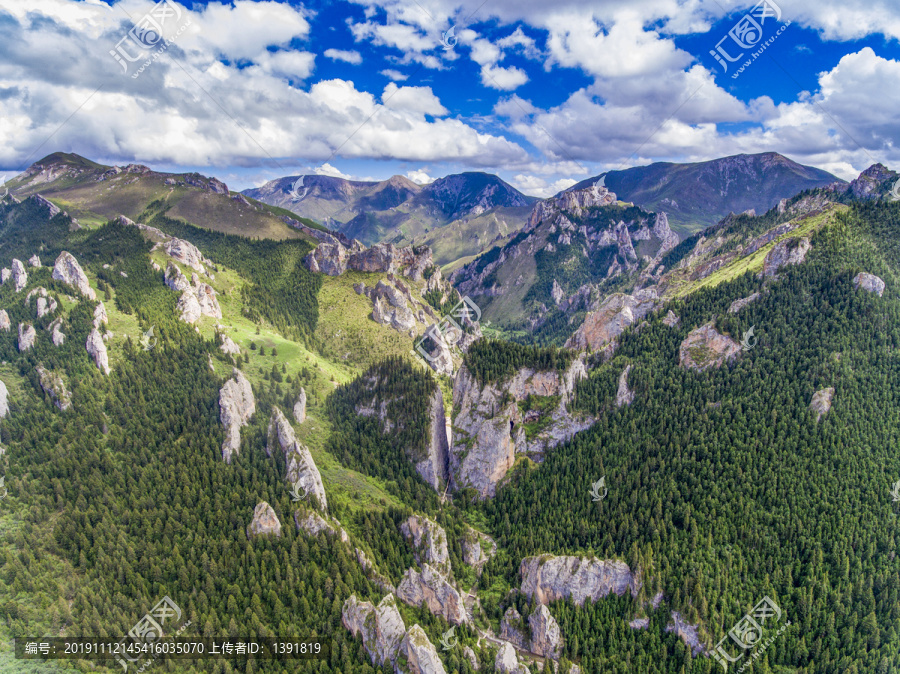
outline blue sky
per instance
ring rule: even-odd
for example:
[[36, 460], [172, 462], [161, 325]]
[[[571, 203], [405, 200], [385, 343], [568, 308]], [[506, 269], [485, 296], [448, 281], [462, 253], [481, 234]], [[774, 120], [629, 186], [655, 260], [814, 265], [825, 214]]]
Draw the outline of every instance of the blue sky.
[[[76, 0], [0, 0], [0, 174], [12, 175], [51, 151], [72, 151], [106, 163], [142, 162], [160, 170], [195, 170], [224, 179], [232, 189], [243, 189], [286, 174], [323, 173], [361, 179], [383, 179], [398, 173], [421, 182], [465, 170], [493, 171], [526, 193], [544, 197], [601, 171], [657, 161], [699, 161], [732, 154], [774, 151], [849, 178], [876, 161], [900, 166], [895, 140], [900, 136], [900, 3], [850, 3], [833, 0], [768, 0], [763, 4], [705, 0], [560, 1], [532, 0], [376, 0], [372, 2], [289, 2], [242, 0], [226, 3]], [[733, 61], [726, 73], [710, 51], [718, 47]], [[129, 30], [159, 26], [171, 45], [161, 48], [153, 31]], [[764, 44], [766, 49], [734, 79], [735, 71]]]

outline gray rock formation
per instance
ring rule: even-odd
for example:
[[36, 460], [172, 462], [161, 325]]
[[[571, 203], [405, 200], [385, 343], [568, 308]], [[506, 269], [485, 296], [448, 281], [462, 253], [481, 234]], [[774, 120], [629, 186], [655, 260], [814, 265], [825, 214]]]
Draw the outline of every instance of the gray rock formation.
[[811, 247], [809, 239], [805, 237], [799, 238], [787, 238], [778, 242], [766, 256], [761, 277], [774, 277], [778, 270], [787, 265], [796, 265], [803, 262]]
[[108, 324], [108, 316], [104, 304], [101, 300], [95, 308], [93, 314], [93, 327], [99, 329], [101, 324]]
[[8, 390], [5, 384], [0, 380], [0, 419], [4, 418], [8, 415], [9, 411], [8, 398]]
[[30, 324], [22, 324], [20, 323], [18, 327], [18, 343], [17, 343], [19, 352], [27, 351], [33, 347], [36, 334], [34, 327]]
[[182, 294], [177, 303], [176, 308], [179, 313], [179, 319], [187, 323], [192, 324], [198, 320], [202, 314], [202, 311], [197, 297], [191, 288], [187, 288]]
[[233, 355], [241, 355], [241, 349], [231, 338], [224, 334], [220, 333], [219, 337], [220, 341], [219, 349], [226, 354]]
[[31, 256], [28, 260], [29, 265], [34, 268], [38, 268], [41, 267], [41, 262], [39, 257], [36, 254]]
[[36, 368], [41, 388], [51, 399], [56, 407], [62, 411], [66, 411], [72, 407], [71, 393], [67, 388], [63, 377], [59, 374], [46, 369], [42, 365], [38, 365]]
[[413, 515], [400, 525], [400, 531], [411, 542], [416, 560], [420, 564], [428, 563], [443, 575], [449, 577], [451, 576], [451, 567], [445, 530], [435, 522], [425, 517]]
[[472, 669], [478, 672], [480, 668], [477, 656], [476, 655], [472, 648], [468, 646], [464, 646], [463, 650], [463, 654], [467, 660]]
[[204, 263], [205, 259], [197, 247], [187, 241], [173, 237], [161, 244], [157, 244], [154, 248], [160, 247], [167, 255], [201, 273], [205, 273]]
[[497, 550], [496, 542], [490, 537], [483, 533], [468, 527], [460, 542], [462, 553], [464, 563], [474, 567], [479, 575], [483, 566], [492, 557], [496, 554]]
[[263, 501], [258, 504], [254, 509], [253, 518], [247, 530], [248, 535], [274, 535], [280, 537], [282, 526], [276, 515], [274, 510], [267, 502]]
[[222, 315], [221, 309], [216, 297], [216, 292], [210, 285], [203, 283], [198, 283], [193, 289], [198, 299], [201, 315], [221, 319]]
[[650, 623], [650, 619], [645, 617], [646, 618], [636, 618], [629, 622], [629, 627], [632, 629], [644, 629], [648, 628]]
[[447, 483], [448, 477], [449, 455], [449, 445], [446, 427], [446, 419], [443, 398], [440, 388], [436, 387], [430, 401], [429, 416], [429, 443], [426, 457], [416, 463], [416, 469], [423, 479], [437, 491], [441, 491]]
[[653, 287], [635, 292], [635, 295], [615, 294], [608, 297], [598, 306], [587, 314], [583, 323], [565, 344], [566, 348], [598, 350], [613, 342], [629, 327], [641, 320], [657, 306], [658, 302], [657, 292]]
[[[497, 485], [514, 462], [516, 454], [524, 454], [536, 461], [542, 461], [545, 452], [592, 425], [594, 419], [571, 415], [567, 410], [576, 382], [587, 375], [583, 360], [575, 359], [566, 372], [561, 374], [557, 371], [535, 371], [529, 368], [520, 369], [507, 383], [481, 386], [464, 365], [460, 368], [455, 381], [453, 394], [454, 406], [458, 411], [453, 423], [453, 442], [450, 453], [450, 478], [453, 489], [474, 488], [481, 498], [493, 496]], [[558, 396], [559, 400], [553, 409], [542, 413], [538, 410], [536, 419], [528, 419], [518, 405], [532, 395], [542, 397]], [[543, 427], [529, 438], [525, 431], [524, 422], [541, 419]]]
[[584, 558], [569, 556], [554, 557], [550, 554], [537, 557], [529, 557], [522, 560], [520, 567], [522, 579], [521, 591], [528, 597], [536, 599], [539, 603], [544, 604], [559, 600], [571, 600], [580, 607], [586, 600], [596, 601], [612, 592], [620, 596], [629, 591], [636, 597], [642, 584], [639, 576], [633, 573], [626, 563], [616, 560], [600, 560], [594, 557]]
[[509, 642], [504, 642], [500, 647], [496, 656], [494, 664], [495, 671], [502, 674], [528, 674], [527, 668], [519, 664], [515, 649]]
[[15, 292], [19, 292], [25, 288], [28, 280], [28, 276], [24, 265], [19, 259], [13, 259], [11, 266], [11, 280], [13, 281]]
[[96, 293], [90, 286], [86, 275], [75, 257], [69, 253], [64, 251], [56, 259], [52, 276], [53, 279], [58, 280], [78, 290], [81, 295], [91, 300], [96, 300]]
[[61, 346], [65, 341], [66, 336], [62, 332], [62, 318], [57, 318], [47, 328], [51, 333], [51, 340], [55, 347]]
[[295, 523], [298, 529], [303, 531], [308, 535], [312, 537], [316, 536], [320, 533], [325, 532], [340, 539], [344, 543], [349, 543], [350, 539], [348, 534], [339, 524], [330, 522], [314, 511], [309, 511], [302, 514], [299, 510], [294, 513]]
[[539, 655], [556, 660], [560, 657], [564, 644], [562, 634], [558, 624], [551, 614], [546, 605], [541, 604], [533, 611], [528, 620], [531, 636], [530, 651]]
[[36, 304], [36, 314], [38, 319], [55, 312], [58, 307], [57, 301], [53, 298], [38, 297]]
[[746, 306], [758, 299], [760, 297], [760, 293], [756, 292], [747, 297], [736, 300], [729, 306], [728, 313], [733, 314], [737, 313]]
[[167, 264], [164, 281], [167, 287], [174, 291], [183, 292], [191, 287], [189, 280], [173, 262], [169, 261]]
[[403, 275], [416, 281], [424, 280], [424, 270], [434, 265], [431, 250], [427, 247], [414, 247], [398, 248], [389, 243], [378, 243], [367, 249], [359, 242], [355, 240], [348, 245], [334, 241], [322, 243], [304, 258], [304, 263], [311, 271], [325, 273], [332, 276], [338, 276], [348, 269], [365, 272], [397, 273], [402, 270]]
[[730, 337], [717, 333], [713, 321], [702, 326], [692, 330], [681, 344], [679, 352], [679, 362], [681, 366], [703, 371], [711, 367], [719, 367], [725, 363], [733, 360], [741, 353], [741, 345]]
[[433, 614], [442, 616], [449, 622], [456, 625], [460, 625], [469, 621], [462, 599], [459, 593], [442, 574], [426, 563], [422, 565], [421, 572], [413, 568], [408, 569], [404, 575], [397, 589], [397, 595], [400, 600], [412, 606], [424, 606]]
[[96, 365], [101, 372], [105, 375], [110, 375], [110, 369], [106, 346], [98, 330], [94, 327], [91, 331], [86, 342], [86, 348], [89, 355], [93, 358]]
[[668, 327], [673, 327], [677, 325], [680, 321], [680, 319], [672, 310], [668, 310], [667, 315], [663, 318], [662, 323]]
[[220, 419], [225, 431], [226, 436], [222, 448], [223, 457], [226, 463], [230, 463], [232, 455], [239, 452], [240, 446], [240, 428], [246, 425], [255, 412], [255, 400], [250, 383], [239, 370], [234, 369], [232, 378], [225, 382], [220, 392], [219, 399]]
[[409, 629], [400, 644], [398, 661], [395, 672], [405, 674], [447, 674], [435, 648], [422, 628], [417, 623]]
[[854, 277], [853, 282], [854, 288], [861, 289], [877, 294], [881, 298], [885, 289], [885, 283], [882, 279], [875, 275], [863, 272], [860, 272]]
[[10, 321], [9, 316], [6, 310], [0, 310], [0, 330], [8, 332], [11, 330], [11, 325]]
[[349, 252], [345, 247], [338, 243], [321, 243], [304, 258], [304, 263], [310, 271], [324, 273], [330, 276], [338, 276], [344, 273], [347, 269], [347, 262], [349, 258]]
[[624, 405], [630, 405], [634, 399], [634, 392], [628, 387], [628, 376], [634, 365], [628, 364], [621, 374], [618, 381], [618, 387], [616, 399], [616, 406], [621, 407]]
[[301, 387], [297, 400], [293, 407], [293, 414], [296, 421], [301, 424], [305, 422], [306, 416], [307, 395], [304, 388]]
[[399, 332], [408, 333], [415, 327], [415, 316], [409, 308], [402, 292], [393, 286], [380, 279], [374, 290], [365, 293], [373, 300], [373, 310], [372, 317], [375, 322], [385, 325], [389, 325]]
[[8, 268], [3, 268], [0, 272], [0, 283], [5, 284], [11, 277], [11, 270]]
[[694, 656], [699, 654], [705, 652], [705, 648], [700, 638], [697, 627], [683, 620], [678, 612], [673, 611], [671, 614], [672, 621], [666, 626], [666, 632], [673, 632], [691, 649]]
[[525, 621], [515, 607], [511, 606], [505, 611], [500, 623], [500, 639], [509, 643], [522, 649], [528, 650], [529, 646], [529, 641]]
[[817, 415], [816, 421], [818, 422], [822, 416], [828, 413], [832, 406], [832, 402], [835, 391], [834, 387], [828, 387], [814, 393], [810, 403], [810, 407]]
[[554, 278], [552, 287], [551, 292], [551, 298], [556, 306], [558, 306], [567, 298], [564, 291], [555, 278]]
[[48, 210], [48, 219], [52, 218], [62, 212], [61, 209], [39, 194], [33, 194], [27, 201], [31, 201]]
[[286, 480], [309, 497], [314, 496], [322, 510], [327, 510], [327, 501], [321, 476], [315, 464], [309, 449], [298, 441], [293, 428], [288, 420], [278, 407], [274, 407], [268, 428], [267, 455], [272, 458], [274, 452], [280, 450], [284, 453], [286, 465]]
[[391, 593], [382, 599], [377, 608], [369, 602], [360, 602], [354, 594], [344, 602], [342, 613], [342, 624], [355, 636], [361, 636], [366, 650], [369, 654], [373, 665], [377, 666], [395, 663], [400, 645], [406, 634], [406, 627], [396, 605], [395, 598]]

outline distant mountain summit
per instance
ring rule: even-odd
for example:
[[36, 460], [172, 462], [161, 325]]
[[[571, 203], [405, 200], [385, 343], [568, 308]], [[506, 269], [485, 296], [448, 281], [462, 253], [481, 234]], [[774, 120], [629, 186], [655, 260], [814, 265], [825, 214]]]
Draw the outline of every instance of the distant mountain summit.
[[664, 162], [605, 173], [574, 185], [570, 190], [583, 189], [598, 181], [625, 201], [631, 202], [647, 210], [666, 212], [673, 229], [682, 233], [691, 233], [716, 223], [731, 213], [753, 212], [762, 214], [775, 206], [781, 199], [790, 198], [802, 191], [844, 182], [827, 171], [799, 164], [777, 153], [743, 154], [697, 163], [680, 164]]

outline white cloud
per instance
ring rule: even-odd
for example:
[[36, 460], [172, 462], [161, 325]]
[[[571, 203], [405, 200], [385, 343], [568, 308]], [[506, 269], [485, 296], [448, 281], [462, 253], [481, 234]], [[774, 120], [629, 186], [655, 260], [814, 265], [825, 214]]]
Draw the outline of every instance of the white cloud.
[[441, 103], [429, 87], [399, 87], [391, 81], [385, 88], [381, 98], [383, 105], [393, 110], [400, 110], [421, 115], [444, 116], [449, 112]]
[[415, 170], [407, 172], [406, 177], [415, 183], [421, 185], [429, 184], [435, 180], [427, 173], [425, 168], [419, 170]]
[[515, 188], [526, 195], [547, 198], [556, 194], [579, 182], [570, 178], [561, 178], [551, 182], [537, 176], [519, 174], [514, 177], [511, 183]]
[[354, 65], [358, 65], [362, 63], [362, 57], [360, 53], [356, 51], [344, 50], [329, 48], [324, 51], [324, 56], [332, 60], [346, 62]]
[[314, 173], [317, 175], [329, 176], [350, 180], [351, 176], [342, 172], [337, 168], [326, 162], [319, 166], [314, 168]]
[[396, 70], [390, 69], [380, 70], [380, 74], [381, 74], [389, 78], [394, 81], [404, 81], [408, 79], [408, 76]]

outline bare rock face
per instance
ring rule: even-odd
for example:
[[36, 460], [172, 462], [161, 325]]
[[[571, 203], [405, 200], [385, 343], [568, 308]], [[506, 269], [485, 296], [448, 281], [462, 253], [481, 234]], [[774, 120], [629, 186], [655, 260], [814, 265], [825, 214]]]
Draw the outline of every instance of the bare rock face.
[[202, 314], [202, 311], [197, 297], [191, 288], [187, 288], [182, 294], [178, 301], [176, 307], [180, 314], [179, 319], [187, 323], [192, 324], [198, 320]]
[[27, 273], [23, 263], [17, 259], [13, 259], [11, 266], [11, 279], [13, 282], [15, 290], [18, 293], [26, 287], [28, 279]]
[[4, 418], [8, 415], [9, 411], [8, 398], [8, 390], [5, 384], [0, 380], [0, 419]]
[[759, 298], [760, 294], [756, 292], [745, 298], [736, 300], [729, 306], [728, 313], [734, 314], [739, 312], [742, 309]]
[[324, 273], [336, 277], [349, 269], [366, 272], [396, 273], [402, 270], [405, 277], [418, 281], [424, 280], [424, 270], [434, 265], [431, 250], [427, 247], [416, 247], [397, 248], [391, 243], [378, 243], [367, 249], [357, 241], [332, 241], [321, 243], [304, 258], [304, 263], [311, 271]]
[[268, 428], [267, 454], [271, 457], [278, 448], [284, 452], [287, 472], [286, 479], [290, 484], [295, 485], [308, 496], [314, 496], [322, 510], [327, 510], [327, 501], [321, 476], [314, 462], [309, 449], [297, 440], [292, 426], [278, 407], [274, 407]]
[[469, 527], [460, 542], [462, 550], [463, 562], [475, 568], [477, 573], [480, 574], [482, 566], [492, 557], [497, 553], [497, 546], [494, 540], [485, 534]]
[[47, 328], [51, 333], [51, 340], [55, 347], [61, 346], [65, 341], [66, 336], [62, 332], [62, 318], [57, 318]]
[[520, 570], [523, 579], [521, 589], [526, 596], [535, 598], [540, 604], [546, 604], [554, 601], [571, 599], [576, 605], [581, 606], [587, 600], [596, 601], [612, 592], [620, 596], [629, 591], [636, 597], [642, 583], [624, 562], [616, 560], [600, 560], [594, 557], [586, 558], [544, 555], [537, 557], [529, 557], [522, 560]]
[[[571, 415], [566, 407], [572, 398], [576, 382], [587, 376], [583, 360], [575, 359], [566, 372], [550, 371], [536, 371], [523, 367], [509, 381], [498, 384], [489, 383], [482, 387], [465, 366], [461, 367], [455, 380], [453, 393], [454, 407], [459, 410], [453, 422], [453, 443], [450, 450], [450, 479], [453, 489], [474, 488], [481, 498], [493, 497], [498, 485], [514, 462], [517, 454], [524, 454], [536, 461], [542, 461], [545, 453], [593, 424], [594, 419]], [[545, 410], [533, 410], [537, 416], [532, 420], [520, 411], [519, 402], [525, 402], [531, 395], [539, 398], [559, 397], [553, 408]], [[525, 431], [524, 423], [542, 421], [542, 429], [529, 436]]]
[[885, 289], [885, 283], [882, 279], [875, 275], [863, 272], [860, 272], [854, 277], [853, 282], [854, 288], [861, 289], [877, 294], [881, 298]]
[[529, 618], [529, 623], [531, 635], [531, 651], [539, 655], [556, 660], [560, 657], [564, 644], [562, 634], [558, 624], [551, 614], [546, 605], [540, 604], [532, 613]]
[[96, 293], [89, 285], [87, 277], [85, 273], [74, 256], [69, 253], [64, 251], [56, 259], [52, 276], [53, 279], [58, 280], [70, 286], [79, 291], [81, 295], [91, 300], [96, 300]]
[[524, 621], [521, 615], [514, 606], [510, 606], [503, 615], [500, 625], [500, 639], [508, 642], [520, 648], [528, 650], [528, 640]]
[[407, 333], [415, 327], [415, 316], [409, 308], [402, 292], [393, 286], [380, 280], [373, 290], [365, 293], [373, 300], [373, 308], [372, 319], [381, 324], [389, 325], [399, 332]]
[[407, 570], [397, 590], [397, 595], [400, 600], [412, 606], [424, 606], [433, 614], [442, 616], [449, 622], [455, 625], [460, 625], [469, 621], [462, 599], [458, 591], [448, 582], [446, 578], [435, 569], [426, 563], [420, 572], [413, 568]]
[[295, 523], [298, 529], [303, 531], [308, 535], [312, 537], [324, 532], [339, 538], [344, 543], [350, 543], [350, 538], [346, 531], [338, 524], [333, 524], [315, 512], [310, 511], [304, 514], [298, 511], [294, 515]]
[[55, 312], [58, 307], [58, 305], [55, 299], [51, 297], [46, 298], [44, 297], [39, 297], [36, 303], [36, 312], [38, 319]]
[[109, 375], [110, 371], [106, 346], [98, 330], [95, 327], [90, 333], [86, 342], [86, 348], [89, 355], [93, 358], [96, 365], [101, 372], [105, 375]]
[[377, 608], [370, 602], [360, 602], [354, 594], [344, 602], [342, 613], [342, 624], [355, 636], [361, 636], [365, 647], [370, 656], [373, 665], [377, 666], [395, 662], [400, 645], [406, 634], [406, 627], [396, 605], [395, 598], [391, 593], [382, 599]]
[[566, 348], [598, 350], [611, 343], [629, 327], [642, 319], [657, 306], [658, 299], [655, 289], [649, 288], [637, 292], [633, 295], [615, 294], [608, 297], [595, 309], [588, 313], [584, 322], [565, 344]]
[[229, 337], [223, 334], [220, 334], [220, 342], [219, 349], [225, 353], [231, 355], [240, 355], [241, 351], [240, 347]]
[[794, 265], [802, 263], [811, 248], [809, 238], [803, 237], [801, 238], [788, 238], [776, 243], [772, 250], [768, 253], [765, 259], [762, 277], [774, 277], [778, 270], [787, 265]]
[[4, 310], [0, 310], [0, 330], [4, 331], [9, 332], [11, 328], [11, 325], [8, 313]]
[[691, 649], [694, 656], [699, 654], [705, 652], [705, 648], [699, 636], [697, 627], [684, 621], [678, 612], [673, 611], [671, 614], [672, 621], [666, 626], [666, 632], [673, 632]]
[[321, 243], [311, 252], [304, 259], [304, 263], [310, 271], [324, 273], [330, 276], [338, 276], [342, 274], [346, 271], [349, 254], [346, 248], [338, 243]]
[[296, 421], [302, 424], [306, 419], [306, 415], [307, 395], [304, 388], [301, 387], [298, 398], [293, 407], [293, 414]]
[[634, 392], [628, 387], [628, 376], [634, 365], [628, 364], [618, 379], [618, 387], [616, 401], [616, 406], [621, 407], [624, 405], [630, 405], [634, 399]]
[[176, 238], [172, 238], [161, 244], [158, 244], [167, 255], [199, 272], [205, 273], [204, 260], [203, 256], [197, 247], [187, 241]]
[[417, 624], [411, 627], [404, 637], [400, 644], [398, 661], [395, 671], [399, 674], [446, 674], [443, 664], [439, 657], [435, 648], [422, 628]]
[[667, 315], [663, 318], [662, 323], [668, 327], [673, 327], [677, 325], [680, 321], [680, 319], [672, 310], [668, 310]]
[[248, 527], [248, 535], [270, 535], [281, 536], [281, 524], [271, 506], [266, 502], [261, 502], [255, 507], [252, 521]]
[[515, 649], [509, 642], [503, 642], [499, 649], [494, 663], [495, 671], [502, 674], [527, 674], [528, 670], [523, 666], [519, 664]]
[[442, 490], [448, 479], [449, 445], [446, 428], [446, 418], [442, 393], [438, 387], [432, 395], [429, 413], [430, 417], [428, 453], [424, 459], [416, 463], [417, 472], [437, 491]]
[[415, 551], [416, 561], [421, 564], [428, 563], [442, 574], [448, 577], [451, 575], [451, 567], [445, 530], [435, 522], [427, 518], [413, 515], [400, 525], [400, 531], [411, 543]]
[[31, 201], [48, 210], [48, 219], [53, 217], [61, 212], [61, 209], [51, 202], [39, 194], [31, 195], [28, 200]]
[[41, 267], [41, 263], [40, 259], [37, 255], [33, 255], [29, 258], [28, 262], [31, 267], [36, 268]]
[[551, 292], [551, 297], [557, 307], [567, 298], [564, 291], [555, 278], [554, 278], [552, 287]]
[[179, 268], [171, 261], [167, 263], [164, 282], [169, 289], [179, 292], [189, 289], [191, 286], [189, 281]]
[[474, 651], [468, 646], [463, 647], [463, 653], [469, 663], [469, 664], [474, 671], [478, 671], [480, 670], [478, 659]]
[[717, 332], [714, 326], [714, 322], [710, 322], [690, 332], [680, 346], [679, 355], [679, 361], [681, 366], [703, 371], [711, 367], [718, 367], [735, 359], [741, 351], [741, 345], [731, 338]]
[[100, 324], [108, 324], [108, 316], [104, 304], [101, 300], [95, 308], [93, 314], [93, 327], [99, 329]]
[[650, 622], [650, 618], [636, 618], [629, 622], [629, 627], [632, 629], [648, 629]]
[[5, 284], [11, 277], [12, 271], [8, 268], [3, 268], [0, 272], [0, 283]]
[[33, 347], [36, 334], [34, 327], [30, 324], [22, 324], [20, 323], [18, 327], [18, 348], [19, 352], [27, 351]]
[[233, 369], [233, 378], [226, 381], [221, 390], [219, 398], [220, 419], [225, 430], [226, 437], [222, 447], [223, 457], [226, 463], [230, 463], [232, 455], [239, 452], [240, 444], [240, 428], [246, 425], [255, 412], [255, 400], [250, 383], [239, 370]]
[[822, 416], [828, 413], [832, 406], [832, 402], [835, 390], [832, 386], [818, 391], [813, 396], [809, 407], [817, 414], [816, 422], [818, 422]]
[[46, 369], [42, 365], [38, 365], [36, 368], [41, 388], [53, 401], [56, 407], [62, 411], [66, 411], [72, 407], [71, 396], [71, 392], [67, 388], [64, 380], [61, 375]]

